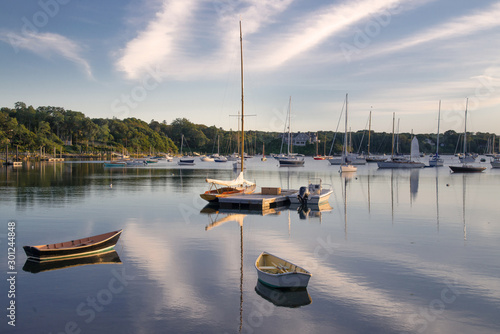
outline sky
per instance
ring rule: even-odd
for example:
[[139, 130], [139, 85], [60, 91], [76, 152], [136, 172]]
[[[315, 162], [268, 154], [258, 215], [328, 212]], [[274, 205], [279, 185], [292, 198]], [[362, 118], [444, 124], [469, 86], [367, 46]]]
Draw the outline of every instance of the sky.
[[344, 131], [344, 120], [341, 114], [348, 93], [348, 127], [354, 131], [367, 129], [369, 116], [372, 110], [372, 130], [392, 132], [393, 112], [402, 132], [433, 133], [446, 130], [464, 131], [465, 110], [467, 105], [467, 131], [500, 133], [500, 1], [438, 0], [181, 0], [85, 0], [45, 0], [31, 1], [3, 0], [0, 5], [0, 106], [13, 108], [18, 100], [32, 106], [56, 106], [81, 112], [92, 118], [134, 118], [170, 122], [182, 116], [194, 123], [236, 130], [241, 109], [241, 88], [239, 23], [241, 19], [243, 41], [244, 95], [245, 129], [280, 132], [284, 130], [287, 113], [291, 109], [292, 131]]

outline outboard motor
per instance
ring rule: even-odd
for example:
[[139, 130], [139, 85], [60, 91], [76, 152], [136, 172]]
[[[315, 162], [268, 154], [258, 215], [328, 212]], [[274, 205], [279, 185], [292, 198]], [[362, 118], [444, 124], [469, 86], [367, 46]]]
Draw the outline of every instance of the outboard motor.
[[300, 187], [298, 196], [297, 194], [298, 199], [302, 205], [306, 205], [308, 200], [309, 194], [310, 194], [308, 188], [304, 186]]

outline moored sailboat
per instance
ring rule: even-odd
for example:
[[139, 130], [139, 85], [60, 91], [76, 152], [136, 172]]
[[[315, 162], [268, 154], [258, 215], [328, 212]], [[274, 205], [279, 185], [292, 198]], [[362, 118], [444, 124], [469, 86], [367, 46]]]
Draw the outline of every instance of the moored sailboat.
[[460, 166], [449, 166], [451, 170], [455, 173], [476, 173], [484, 171], [487, 167], [478, 166], [474, 166], [466, 163], [467, 159], [468, 156], [466, 152], [467, 142], [467, 116], [468, 102], [468, 98], [466, 101], [465, 115], [464, 124], [463, 148], [463, 164]]
[[194, 158], [190, 156], [182, 156], [183, 148], [184, 136], [182, 133], [181, 138], [181, 148], [180, 152], [181, 156], [180, 160], [178, 161], [178, 165], [194, 165]]
[[[256, 187], [255, 183], [250, 182], [244, 179], [243, 171], [245, 170], [244, 163], [245, 158], [244, 155], [244, 101], [243, 70], [243, 56], [242, 39], [241, 20], [239, 24], [240, 30], [240, 41], [241, 63], [241, 99], [242, 103], [240, 143], [241, 145], [240, 158], [242, 159], [234, 164], [240, 171], [240, 172], [237, 178], [231, 181], [218, 180], [212, 179], [206, 179], [206, 183], [210, 183], [210, 189], [204, 193], [199, 195], [205, 200], [212, 202], [217, 202], [222, 197], [226, 197], [234, 195], [243, 194], [241, 193], [249, 194], [254, 192]], [[222, 186], [222, 188], [218, 188], [217, 185]]]
[[429, 166], [434, 167], [439, 167], [444, 165], [444, 162], [442, 158], [440, 158], [439, 153], [439, 137], [440, 119], [441, 99], [439, 102], [438, 121], [437, 137], [436, 144], [436, 151], [435, 155], [432, 156], [429, 161]]
[[280, 168], [281, 167], [300, 167], [304, 166], [304, 159], [292, 153], [293, 141], [291, 131], [291, 96], [289, 100], [288, 121], [288, 136], [287, 155], [278, 159]]
[[347, 137], [348, 115], [348, 94], [346, 94], [346, 102], [345, 123], [345, 127], [344, 144], [344, 148], [342, 158], [342, 162], [340, 166], [340, 170], [342, 173], [349, 172], [356, 172], [358, 168], [346, 160], [348, 159], [348, 152], [347, 145], [348, 147]]
[[395, 115], [393, 112], [393, 123], [392, 140], [392, 144], [391, 159], [384, 161], [377, 161], [378, 168], [386, 168], [390, 169], [401, 168], [422, 168], [425, 166], [422, 162], [415, 161], [411, 158], [416, 158], [420, 156], [419, 151], [419, 147], [418, 140], [415, 136], [412, 140], [411, 147], [410, 159], [403, 157], [394, 157], [394, 133], [395, 119]]

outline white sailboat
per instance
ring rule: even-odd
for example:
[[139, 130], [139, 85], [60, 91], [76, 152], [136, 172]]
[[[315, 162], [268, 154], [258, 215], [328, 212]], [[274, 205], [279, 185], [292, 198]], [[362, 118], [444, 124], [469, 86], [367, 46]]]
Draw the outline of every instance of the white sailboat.
[[418, 140], [415, 136], [412, 140], [411, 147], [410, 159], [403, 157], [394, 157], [394, 131], [395, 119], [395, 115], [393, 112], [393, 120], [392, 147], [391, 158], [386, 161], [381, 161], [377, 162], [378, 168], [393, 168], [391, 169], [400, 168], [424, 168], [425, 164], [414, 160], [412, 159], [420, 157]]
[[429, 162], [429, 166], [434, 167], [439, 167], [444, 165], [444, 162], [442, 158], [440, 158], [439, 153], [439, 135], [440, 121], [440, 117], [441, 99], [439, 102], [438, 121], [437, 139], [436, 146], [436, 151], [435, 155], [430, 158]]
[[[468, 164], [469, 160], [467, 159], [472, 156], [468, 156], [466, 152], [467, 142], [466, 138], [467, 134], [467, 128], [466, 126], [467, 120], [468, 98], [466, 101], [465, 116], [464, 125], [463, 148], [463, 159], [460, 159], [463, 164], [460, 166], [449, 166], [451, 170], [455, 173], [475, 173], [485, 171], [486, 167], [475, 166]], [[469, 162], [473, 162], [476, 159], [473, 160]]]
[[365, 157], [365, 161], [368, 162], [374, 162], [383, 161], [386, 159], [383, 157], [379, 157], [373, 156], [370, 154], [371, 136], [371, 126], [372, 112], [370, 109], [369, 118], [369, 126], [368, 139], [367, 152], [367, 156]]
[[292, 153], [292, 141], [293, 141], [291, 133], [291, 98], [290, 96], [289, 103], [289, 107], [288, 114], [289, 118], [288, 123], [288, 141], [287, 152], [288, 152], [287, 156], [278, 159], [280, 168], [281, 167], [300, 167], [304, 166], [304, 159], [297, 156]]
[[[211, 188], [206, 192], [199, 195], [204, 199], [211, 202], [218, 201], [218, 197], [225, 197], [242, 193], [249, 194], [254, 192], [256, 187], [255, 183], [245, 180], [243, 175], [244, 167], [244, 101], [243, 70], [243, 59], [242, 36], [241, 21], [239, 22], [240, 32], [240, 42], [241, 64], [241, 100], [242, 104], [241, 109], [241, 131], [240, 135], [241, 153], [240, 157], [241, 159], [239, 168], [240, 172], [237, 178], [231, 181], [218, 180], [210, 179], [206, 179], [206, 182], [209, 183]], [[216, 185], [222, 186], [222, 188], [217, 188]]]
[[358, 168], [347, 161], [348, 154], [347, 150], [348, 152], [347, 145], [348, 147], [347, 136], [348, 116], [348, 94], [346, 94], [346, 103], [345, 124], [344, 146], [344, 148], [342, 158], [342, 162], [340, 166], [340, 170], [342, 173], [349, 172], [356, 172]]

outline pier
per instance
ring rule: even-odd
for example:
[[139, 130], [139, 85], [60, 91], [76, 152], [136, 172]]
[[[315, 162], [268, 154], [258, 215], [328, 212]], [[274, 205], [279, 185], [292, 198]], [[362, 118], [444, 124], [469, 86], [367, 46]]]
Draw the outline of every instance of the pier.
[[222, 209], [233, 209], [262, 210], [267, 210], [273, 208], [278, 208], [289, 204], [290, 202], [288, 196], [298, 191], [296, 190], [281, 190], [276, 194], [269, 194], [263, 189], [262, 193], [247, 194], [243, 194], [219, 198], [219, 204]]

